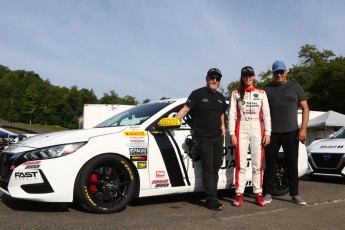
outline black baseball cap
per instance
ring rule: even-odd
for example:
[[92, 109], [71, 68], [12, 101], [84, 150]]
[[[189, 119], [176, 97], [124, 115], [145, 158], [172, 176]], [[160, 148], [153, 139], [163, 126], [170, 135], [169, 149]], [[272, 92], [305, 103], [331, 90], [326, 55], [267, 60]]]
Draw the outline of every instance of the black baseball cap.
[[250, 66], [246, 66], [242, 68], [241, 71], [241, 76], [250, 76], [255, 75], [253, 68]]
[[222, 76], [221, 71], [219, 69], [215, 68], [212, 68], [208, 70], [207, 75], [207, 76], [216, 75], [220, 77], [221, 79]]

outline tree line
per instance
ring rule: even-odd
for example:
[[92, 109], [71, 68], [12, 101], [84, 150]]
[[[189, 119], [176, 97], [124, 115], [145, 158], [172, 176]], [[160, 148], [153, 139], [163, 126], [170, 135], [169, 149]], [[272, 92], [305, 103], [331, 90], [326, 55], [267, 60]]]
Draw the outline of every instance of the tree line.
[[[305, 44], [301, 47], [299, 53], [298, 52], [299, 63], [293, 65], [288, 71], [288, 75], [287, 79], [299, 83], [305, 91], [310, 109], [317, 111], [327, 111], [331, 110], [345, 114], [344, 92], [345, 86], [345, 58], [342, 56], [337, 56], [333, 51], [325, 49], [326, 50], [320, 50], [314, 45]], [[272, 81], [272, 70], [268, 70], [259, 74], [255, 84], [257, 88], [262, 88], [267, 84]], [[225, 93], [228, 97], [232, 91], [239, 87], [239, 80], [229, 84]]]
[[[113, 90], [103, 94], [102, 98], [98, 99], [93, 90], [83, 88], [79, 90], [76, 85], [70, 88], [57, 86], [52, 85], [48, 79], [44, 80], [37, 74], [31, 71], [19, 70], [12, 71], [7, 67], [0, 65], [0, 118], [4, 119], [11, 122], [18, 122], [48, 125], [59, 125], [71, 129], [78, 128], [78, 122], [79, 118], [83, 113], [83, 104], [120, 104], [133, 105], [138, 104], [136, 98], [128, 95], [121, 97]], [[150, 101], [147, 98], [146, 102]]]
[[[59, 125], [71, 129], [78, 128], [78, 119], [83, 113], [83, 104], [116, 104], [135, 105], [139, 103], [134, 96], [127, 95], [121, 98], [114, 90], [104, 93], [102, 97], [98, 99], [93, 90], [83, 88], [79, 90], [77, 86], [73, 86], [69, 88], [52, 85], [48, 79], [44, 80], [37, 74], [31, 71], [19, 70], [11, 70], [7, 67], [0, 65], [0, 118], [13, 122], [17, 122], [53, 125]], [[345, 114], [345, 103], [343, 103], [343, 98], [345, 86], [345, 60], [343, 56], [337, 56], [330, 50], [324, 50], [320, 51], [316, 45], [303, 45], [298, 53], [299, 63], [293, 65], [288, 71], [288, 79], [298, 82], [305, 90], [311, 110], [326, 111], [331, 110]], [[259, 74], [256, 81], [256, 87], [261, 88], [273, 79], [271, 69]], [[221, 91], [227, 98], [239, 85], [239, 80], [230, 83], [226, 89], [221, 89]], [[146, 99], [141, 103], [146, 103], [151, 100]]]

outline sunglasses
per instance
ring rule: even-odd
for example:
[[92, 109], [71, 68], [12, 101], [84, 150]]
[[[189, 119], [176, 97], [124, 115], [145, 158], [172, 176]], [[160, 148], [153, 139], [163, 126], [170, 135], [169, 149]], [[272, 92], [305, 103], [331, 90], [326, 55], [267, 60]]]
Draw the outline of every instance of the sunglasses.
[[273, 73], [275, 76], [276, 76], [280, 74], [281, 75], [283, 75], [285, 72], [285, 70], [278, 70]]
[[208, 79], [213, 81], [216, 80], [216, 82], [220, 82], [221, 78], [212, 76], [207, 77], [210, 78]]
[[241, 76], [244, 78], [250, 78], [255, 76], [253, 75], [251, 75], [245, 74]]

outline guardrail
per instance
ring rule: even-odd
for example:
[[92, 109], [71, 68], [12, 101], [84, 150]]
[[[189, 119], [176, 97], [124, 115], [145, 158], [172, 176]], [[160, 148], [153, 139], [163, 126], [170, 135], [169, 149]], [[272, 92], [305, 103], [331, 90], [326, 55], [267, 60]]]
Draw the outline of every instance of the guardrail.
[[8, 122], [4, 120], [0, 119], [0, 127], [8, 128], [12, 128], [24, 131], [25, 132], [31, 133], [35, 133], [39, 134], [51, 132], [48, 129], [40, 128], [32, 126], [33, 125], [17, 122]]

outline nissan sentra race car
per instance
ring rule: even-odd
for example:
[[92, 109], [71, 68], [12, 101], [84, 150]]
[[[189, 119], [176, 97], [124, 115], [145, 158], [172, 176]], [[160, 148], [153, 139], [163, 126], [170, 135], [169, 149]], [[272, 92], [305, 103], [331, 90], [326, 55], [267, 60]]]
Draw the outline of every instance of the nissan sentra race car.
[[[181, 122], [173, 117], [184, 105], [186, 98], [157, 101], [139, 105], [118, 114], [91, 129], [64, 131], [39, 135], [31, 137], [5, 149], [0, 155], [0, 189], [10, 197], [46, 202], [58, 202], [67, 203], [75, 201], [90, 212], [101, 213], [108, 213], [122, 211], [133, 198], [170, 194], [203, 191], [202, 181], [201, 164], [195, 157], [195, 147], [189, 122], [188, 115]], [[223, 164], [219, 172], [218, 189], [234, 188], [234, 169], [235, 165], [234, 148], [230, 144], [229, 133], [224, 138], [224, 153]], [[277, 170], [276, 195], [284, 195], [288, 190], [284, 160], [280, 159]], [[307, 171], [307, 160], [305, 146], [301, 144], [301, 151], [306, 154], [300, 154], [299, 169], [300, 177]], [[247, 170], [247, 186], [252, 186], [251, 177], [251, 170]], [[248, 150], [248, 168], [251, 168], [251, 156]]]
[[306, 173], [309, 175], [332, 176], [345, 177], [345, 126], [339, 130], [330, 138], [323, 139], [314, 141], [307, 149], [308, 153], [308, 160], [309, 166], [311, 170]]

